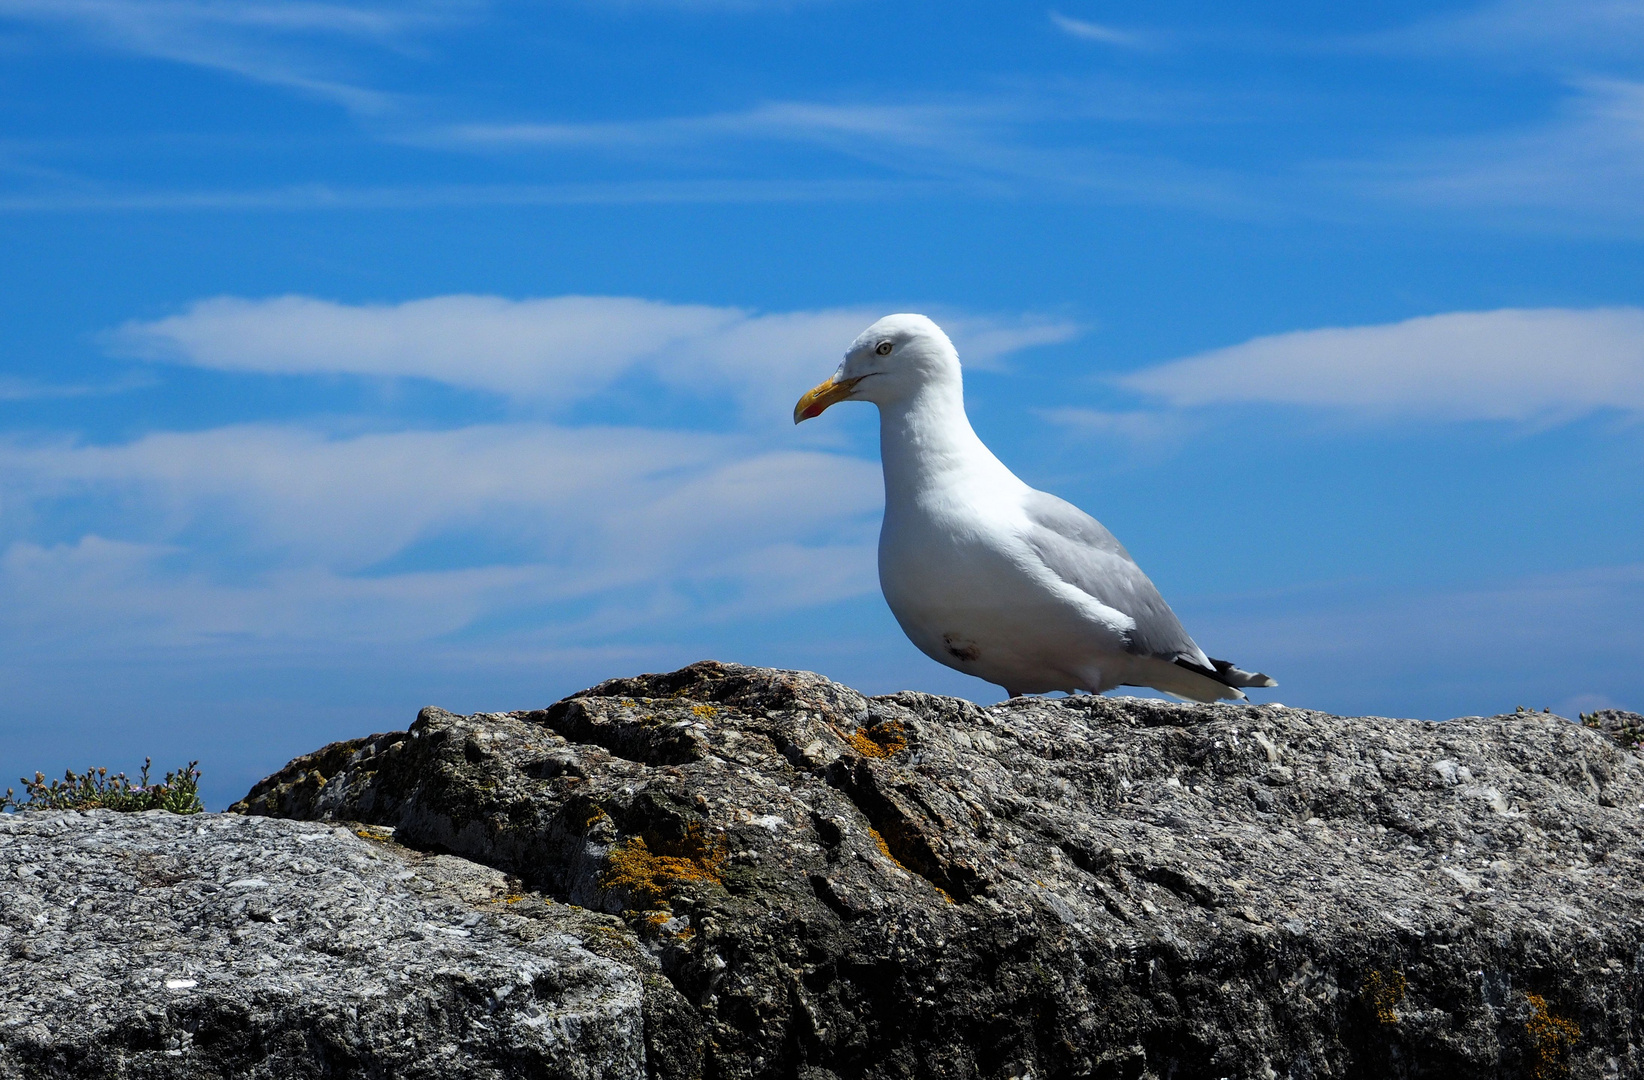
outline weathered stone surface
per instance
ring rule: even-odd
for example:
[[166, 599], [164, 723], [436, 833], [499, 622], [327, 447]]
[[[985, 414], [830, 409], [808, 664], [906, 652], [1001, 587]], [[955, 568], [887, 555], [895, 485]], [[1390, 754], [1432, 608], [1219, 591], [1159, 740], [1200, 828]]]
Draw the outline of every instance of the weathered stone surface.
[[542, 711], [461, 716], [428, 708], [409, 730], [326, 747], [258, 785], [238, 810], [391, 825], [406, 845], [465, 856], [513, 874], [554, 900], [620, 915], [667, 977], [648, 982], [646, 1039], [653, 1075], [852, 1077], [1616, 1077], [1644, 1075], [1644, 764], [1605, 734], [1543, 713], [1429, 722], [1332, 716], [1282, 707], [1177, 705], [1130, 699], [1020, 699], [989, 708], [913, 692], [869, 699], [814, 675], [703, 663], [671, 674], [610, 681]]
[[583, 1080], [644, 1077], [641, 965], [599, 957], [578, 942], [619, 933], [608, 920], [563, 906], [520, 916], [505, 874], [465, 860], [401, 850], [328, 825], [226, 815], [93, 813], [30, 812], [0, 817], [0, 1078], [247, 1078], [353, 1077], [448, 1078], [550, 1077]]

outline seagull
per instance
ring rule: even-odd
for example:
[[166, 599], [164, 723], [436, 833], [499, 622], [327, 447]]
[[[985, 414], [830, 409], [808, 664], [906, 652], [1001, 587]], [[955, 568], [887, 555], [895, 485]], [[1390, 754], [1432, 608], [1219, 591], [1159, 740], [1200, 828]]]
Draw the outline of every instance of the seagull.
[[844, 400], [870, 401], [879, 407], [885, 507], [878, 551], [879, 578], [886, 602], [909, 639], [933, 660], [1002, 687], [1010, 697], [1055, 691], [1101, 693], [1119, 686], [1149, 687], [1192, 701], [1244, 700], [1243, 687], [1276, 687], [1274, 679], [1207, 656], [1188, 634], [1156, 588], [1110, 531], [1076, 506], [1022, 482], [980, 441], [965, 413], [959, 357], [951, 341], [931, 319], [914, 313], [882, 317], [854, 340], [834, 375], [805, 394], [794, 407], [796, 425]]

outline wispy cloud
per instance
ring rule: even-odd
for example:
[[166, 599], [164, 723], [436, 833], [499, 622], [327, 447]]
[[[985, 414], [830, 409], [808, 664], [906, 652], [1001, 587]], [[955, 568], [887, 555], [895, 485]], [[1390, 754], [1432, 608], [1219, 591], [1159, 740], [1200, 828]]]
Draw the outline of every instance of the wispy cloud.
[[1155, 44], [1155, 36], [1120, 29], [1089, 21], [1065, 16], [1053, 10], [1048, 14], [1053, 25], [1068, 35], [1084, 40], [1131, 49], [1149, 48]]
[[1361, 191], [1425, 205], [1460, 209], [1472, 216], [1511, 213], [1515, 219], [1565, 225], [1644, 225], [1644, 202], [1637, 195], [1644, 187], [1644, 81], [1587, 78], [1576, 83], [1558, 118], [1534, 128], [1415, 145], [1376, 165], [1346, 170]]
[[[879, 501], [877, 470], [869, 462], [813, 452], [765, 448], [738, 437], [646, 430], [511, 425], [335, 438], [295, 426], [258, 426], [157, 434], [117, 446], [0, 444], [0, 494], [11, 512], [0, 580], [12, 631], [28, 625], [36, 643], [92, 633], [102, 647], [277, 644], [286, 640], [431, 641], [519, 613], [568, 640], [630, 631], [661, 607], [708, 620], [748, 604], [769, 612], [850, 596], [872, 587], [871, 516]], [[96, 530], [51, 537], [56, 509], [70, 504], [98, 522]]]
[[55, 184], [48, 190], [0, 196], [0, 213], [159, 211], [297, 211], [415, 209], [450, 207], [569, 206], [818, 202], [916, 198], [942, 190], [936, 183], [905, 178], [776, 179], [676, 178], [541, 184], [452, 183], [405, 186], [351, 186], [315, 182], [263, 189], [133, 190], [91, 183]]
[[710, 168], [733, 147], [776, 143], [801, 144], [834, 157], [810, 163], [809, 173], [837, 171], [841, 163], [859, 176], [938, 186], [950, 192], [983, 195], [1031, 193], [1147, 204], [1192, 205], [1245, 215], [1270, 209], [1230, 172], [1187, 164], [1164, 155], [1137, 154], [1116, 132], [1143, 124], [1216, 119], [1218, 106], [1193, 95], [1114, 87], [1062, 86], [934, 103], [863, 103], [769, 102], [739, 111], [617, 122], [469, 122], [398, 136], [413, 144], [479, 151], [597, 152], [608, 157], [642, 158], [654, 164]]
[[133, 372], [120, 379], [103, 383], [49, 383], [0, 375], [0, 401], [41, 401], [113, 395], [152, 385], [154, 380], [146, 374]]
[[654, 356], [666, 346], [721, 331], [746, 317], [736, 310], [607, 297], [563, 297], [518, 301], [498, 297], [455, 295], [384, 305], [346, 305], [296, 295], [260, 300], [225, 297], [197, 302], [183, 313], [151, 322], [126, 324], [113, 339], [128, 354], [222, 369], [282, 374], [348, 374], [424, 378], [511, 394], [576, 398], [617, 378], [642, 357]]
[[[127, 324], [113, 335], [112, 344], [127, 355], [233, 371], [279, 374], [341, 374], [394, 378], [420, 378], [517, 397], [567, 404], [589, 397], [635, 372], [651, 377], [686, 397], [725, 396], [740, 403], [744, 417], [759, 423], [786, 422], [792, 397], [831, 369], [854, 334], [885, 311], [867, 308], [761, 314], [735, 308], [672, 304], [625, 297], [560, 297], [520, 300], [459, 294], [388, 305], [350, 305], [296, 296], [256, 300], [228, 297], [202, 301], [173, 317]], [[958, 314], [945, 320], [968, 360], [983, 366], [1028, 347], [1067, 340], [1078, 328], [1067, 320]]]
[[0, 18], [63, 30], [103, 48], [211, 69], [337, 101], [358, 113], [380, 113], [395, 103], [395, 96], [360, 84], [347, 76], [347, 64], [325, 55], [324, 46], [338, 40], [403, 50], [414, 36], [470, 13], [476, 5], [458, 0], [416, 0], [402, 5], [321, 0], [0, 0]]
[[[1612, 233], [1618, 226], [1635, 233], [1644, 223], [1644, 202], [1636, 196], [1644, 182], [1644, 4], [1634, 0], [1577, 0], [1552, 5], [1533, 0], [1499, 0], [1336, 41], [1334, 47], [1447, 65], [1462, 63], [1514, 73], [1521, 81], [1493, 92], [1504, 95], [1492, 121], [1455, 134], [1425, 137], [1413, 134], [1369, 160], [1328, 166], [1322, 174], [1344, 178], [1352, 196], [1430, 207], [1477, 222], [1523, 229]], [[1524, 108], [1526, 74], [1542, 83], [1534, 110]]]
[[1175, 441], [1185, 433], [1185, 425], [1177, 414], [1161, 410], [1116, 411], [1079, 407], [1061, 407], [1040, 410], [1039, 415], [1048, 422], [1080, 436], [1114, 440], [1128, 446], [1145, 446], [1152, 448]]
[[1120, 385], [1179, 407], [1258, 402], [1353, 409], [1382, 415], [1494, 420], [1558, 420], [1609, 408], [1644, 413], [1644, 308], [1516, 309], [1435, 315], [1384, 325], [1310, 330], [1270, 336], [1135, 372], [1118, 380]]
[[908, 142], [933, 142], [958, 126], [973, 124], [986, 114], [1002, 118], [1009, 110], [997, 104], [985, 107], [894, 105], [842, 105], [801, 102], [772, 102], [741, 111], [617, 122], [481, 122], [456, 125], [430, 134], [433, 139], [478, 146], [639, 148], [652, 149], [669, 145], [693, 144], [716, 138], [771, 138], [805, 140], [863, 137]]
[[1356, 38], [1358, 44], [1401, 54], [1456, 56], [1464, 54], [1512, 58], [1537, 67], [1576, 62], [1590, 63], [1617, 60], [1637, 64], [1644, 44], [1644, 5], [1635, 0], [1563, 0], [1555, 5], [1532, 0], [1498, 0], [1471, 8], [1425, 18], [1402, 27]]
[[1281, 682], [1284, 702], [1348, 714], [1417, 715], [1425, 719], [1548, 707], [1571, 717], [1580, 709], [1606, 705], [1637, 709], [1644, 707], [1644, 623], [1636, 614], [1644, 605], [1644, 563], [1585, 568], [1458, 587], [1427, 590], [1389, 587], [1385, 584], [1317, 588], [1281, 597], [1244, 598], [1221, 609], [1190, 612], [1199, 641], [1238, 641], [1238, 654], [1255, 658]]

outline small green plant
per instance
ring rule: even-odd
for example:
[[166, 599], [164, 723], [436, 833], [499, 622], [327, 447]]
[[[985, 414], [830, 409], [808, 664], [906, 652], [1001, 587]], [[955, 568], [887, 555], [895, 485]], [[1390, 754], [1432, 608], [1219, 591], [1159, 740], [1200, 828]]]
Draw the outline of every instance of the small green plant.
[[1644, 725], [1617, 710], [1602, 710], [1591, 713], [1582, 713], [1579, 718], [1582, 725], [1592, 729], [1604, 731], [1623, 747], [1636, 750], [1644, 746]]
[[146, 759], [139, 779], [134, 785], [123, 772], [110, 777], [106, 768], [88, 769], [83, 775], [67, 770], [63, 779], [47, 781], [42, 773], [36, 772], [34, 780], [21, 779], [27, 797], [23, 799], [14, 798], [14, 789], [9, 788], [0, 804], [0, 811], [27, 810], [73, 810], [106, 809], [124, 812], [138, 812], [157, 809], [179, 814], [195, 814], [204, 809], [198, 795], [197, 783], [200, 775], [196, 760], [176, 772], [168, 772], [162, 782], [151, 784], [149, 778], [152, 759]]

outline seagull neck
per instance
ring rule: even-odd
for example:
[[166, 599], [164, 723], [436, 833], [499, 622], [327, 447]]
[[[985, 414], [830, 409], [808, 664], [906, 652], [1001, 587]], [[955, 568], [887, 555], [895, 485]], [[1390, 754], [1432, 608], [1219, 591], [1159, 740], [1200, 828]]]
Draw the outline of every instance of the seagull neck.
[[911, 496], [955, 481], [962, 476], [974, 480], [981, 473], [996, 471], [1011, 475], [974, 432], [964, 409], [962, 387], [957, 380], [929, 384], [905, 401], [881, 406], [881, 450], [887, 505], [894, 504], [899, 496]]

